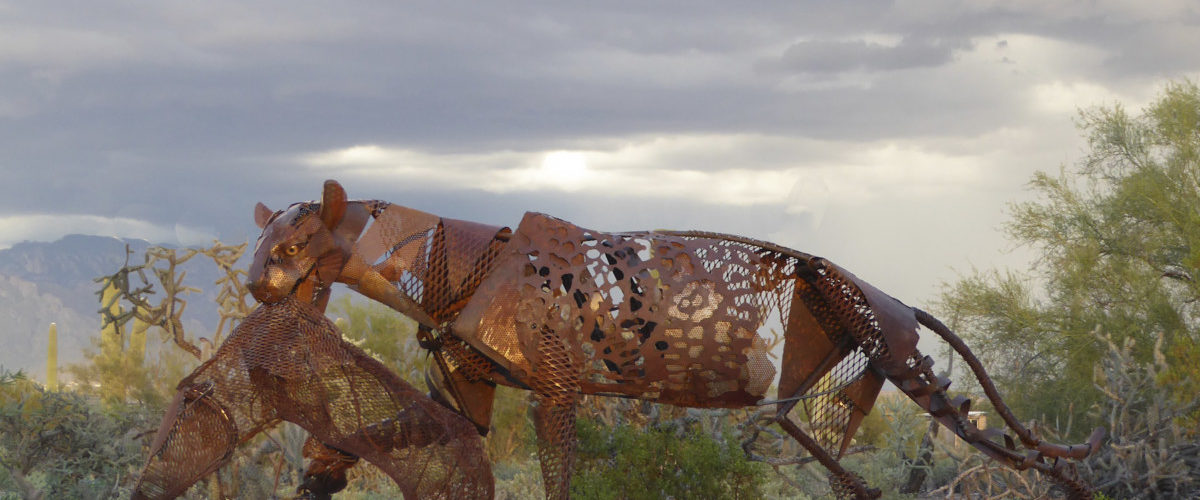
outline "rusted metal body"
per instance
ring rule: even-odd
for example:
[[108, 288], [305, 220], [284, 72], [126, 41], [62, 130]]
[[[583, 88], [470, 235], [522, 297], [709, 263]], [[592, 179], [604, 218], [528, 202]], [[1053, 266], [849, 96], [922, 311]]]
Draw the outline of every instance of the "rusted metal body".
[[[734, 407], [778, 403], [778, 423], [832, 473], [831, 481], [839, 495], [868, 498], [879, 494], [838, 463], [863, 417], [869, 412], [885, 379], [890, 380], [943, 424], [988, 455], [1017, 468], [1035, 467], [1061, 480], [1078, 495], [1086, 497], [1088, 486], [1074, 478], [1068, 458], [1080, 458], [1098, 445], [1099, 434], [1086, 446], [1068, 447], [1043, 444], [1013, 418], [992, 387], [987, 394], [1027, 450], [1017, 451], [1016, 441], [994, 442], [967, 421], [968, 402], [947, 396], [948, 381], [932, 374], [932, 360], [915, 349], [920, 324], [949, 340], [988, 389], [991, 381], [965, 345], [937, 320], [894, 299], [827, 260], [765, 242], [723, 234], [665, 231], [610, 233], [589, 230], [543, 214], [528, 213], [515, 230], [449, 219], [380, 201], [348, 201], [339, 184], [327, 180], [322, 201], [293, 204], [287, 211], [272, 212], [260, 204], [255, 218], [264, 229], [249, 274], [255, 298], [268, 303], [293, 296], [322, 305], [333, 281], [342, 283], [419, 321], [424, 345], [432, 350], [440, 368], [433, 378], [444, 394], [438, 396], [486, 431], [492, 389], [497, 382], [532, 390], [541, 464], [548, 498], [565, 498], [575, 453], [574, 414], [580, 394], [616, 395], [691, 407]], [[769, 353], [769, 331], [783, 332], [782, 356], [777, 361]], [[800, 403], [809, 417], [804, 429], [787, 416]]]
[[314, 306], [290, 298], [254, 309], [213, 356], [182, 381], [153, 442], [150, 455], [132, 497], [136, 499], [174, 498], [231, 459], [235, 447], [284, 420], [298, 424], [327, 446], [306, 445], [305, 454], [320, 458], [309, 473], [313, 489], [338, 489], [345, 484], [344, 470], [361, 457], [391, 476], [406, 498], [476, 499], [492, 497], [494, 480], [478, 433], [465, 418], [428, 398], [356, 347], [342, 340], [336, 328]]

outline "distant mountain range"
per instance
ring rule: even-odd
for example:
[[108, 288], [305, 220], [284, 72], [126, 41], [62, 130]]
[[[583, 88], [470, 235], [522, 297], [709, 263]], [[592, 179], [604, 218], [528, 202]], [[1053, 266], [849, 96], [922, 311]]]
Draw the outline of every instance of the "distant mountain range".
[[[66, 365], [83, 361], [83, 348], [92, 346], [100, 327], [98, 284], [96, 278], [113, 274], [126, 263], [126, 244], [133, 253], [127, 258], [130, 264], [142, 264], [144, 251], [153, 244], [147, 241], [75, 234], [66, 236], [55, 242], [22, 242], [0, 252], [0, 346], [0, 367], [13, 371], [20, 369], [40, 381], [44, 380], [47, 346], [47, 333], [50, 322], [57, 323], [60, 374]], [[218, 321], [215, 281], [221, 276], [211, 260], [203, 256], [196, 256], [179, 268], [186, 272], [185, 285], [201, 289], [203, 293], [187, 295], [188, 305], [184, 313], [185, 331], [193, 337], [210, 336]], [[154, 280], [152, 273], [147, 273], [149, 279]], [[154, 282], [156, 292], [161, 287]]]

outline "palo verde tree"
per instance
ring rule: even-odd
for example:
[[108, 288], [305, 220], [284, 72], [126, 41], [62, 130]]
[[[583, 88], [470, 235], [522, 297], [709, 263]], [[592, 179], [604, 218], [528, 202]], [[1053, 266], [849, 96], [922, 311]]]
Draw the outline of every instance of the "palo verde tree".
[[1029, 184], [1039, 199], [1015, 205], [1006, 229], [1011, 238], [1040, 252], [1030, 274], [992, 271], [977, 273], [945, 287], [940, 308], [982, 356], [1018, 415], [1056, 419], [1063, 426], [1068, 416], [1074, 417], [1073, 433], [1086, 432], [1101, 416], [1087, 413], [1102, 397], [1093, 383], [1094, 369], [1109, 345], [1100, 336], [1110, 336], [1116, 342], [1134, 341], [1133, 356], [1142, 363], [1150, 363], [1156, 342], [1161, 342], [1170, 368], [1159, 377], [1164, 390], [1190, 398], [1200, 389], [1200, 248], [1200, 89], [1192, 82], [1166, 84], [1159, 98], [1140, 113], [1129, 113], [1119, 104], [1082, 111], [1077, 122], [1091, 149], [1074, 168], [1062, 168], [1058, 174], [1037, 173]]

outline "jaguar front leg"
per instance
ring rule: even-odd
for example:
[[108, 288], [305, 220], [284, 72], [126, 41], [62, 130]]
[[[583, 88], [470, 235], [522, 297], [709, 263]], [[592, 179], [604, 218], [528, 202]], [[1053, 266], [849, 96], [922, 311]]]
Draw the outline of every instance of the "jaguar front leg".
[[538, 442], [538, 454], [547, 499], [569, 499], [570, 481], [576, 458], [577, 439], [575, 427], [576, 413], [580, 398], [579, 391], [579, 372], [561, 338], [550, 332], [544, 332], [538, 346], [531, 379], [534, 406], [532, 410]]

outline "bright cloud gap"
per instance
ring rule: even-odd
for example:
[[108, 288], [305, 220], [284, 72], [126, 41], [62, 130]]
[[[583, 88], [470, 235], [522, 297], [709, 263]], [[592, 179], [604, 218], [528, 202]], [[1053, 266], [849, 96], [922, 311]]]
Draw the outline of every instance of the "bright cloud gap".
[[303, 155], [300, 162], [342, 177], [398, 178], [408, 185], [436, 188], [471, 188], [497, 193], [542, 191], [583, 192], [593, 190], [616, 196], [696, 199], [712, 205], [784, 205], [790, 212], [821, 211], [829, 202], [852, 205], [885, 196], [926, 196], [954, 190], [977, 189], [985, 183], [985, 172], [996, 160], [982, 153], [938, 152], [912, 144], [881, 142], [864, 148], [835, 141], [742, 135], [644, 137], [607, 150], [558, 150], [527, 152], [504, 151], [442, 154], [368, 144]]

